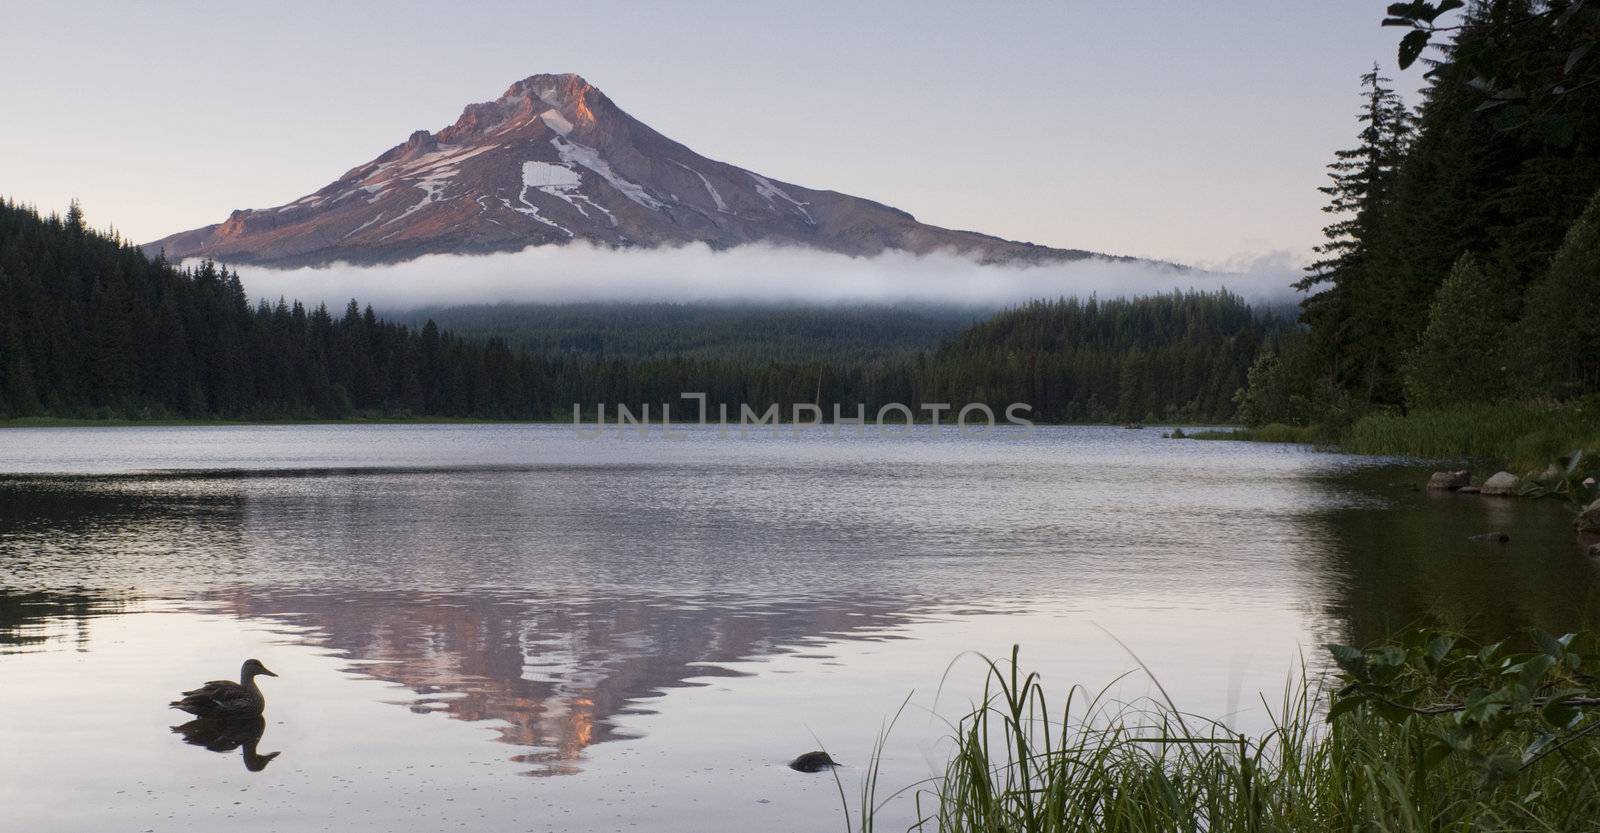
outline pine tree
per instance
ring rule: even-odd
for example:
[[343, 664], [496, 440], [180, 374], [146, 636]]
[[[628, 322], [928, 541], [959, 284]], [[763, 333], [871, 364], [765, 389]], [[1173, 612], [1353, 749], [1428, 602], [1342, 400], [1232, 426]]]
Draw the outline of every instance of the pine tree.
[[1307, 267], [1307, 275], [1294, 286], [1305, 293], [1320, 290], [1303, 300], [1304, 319], [1317, 329], [1318, 345], [1337, 379], [1350, 386], [1372, 389], [1374, 382], [1366, 344], [1375, 335], [1361, 328], [1354, 308], [1368, 300], [1375, 280], [1368, 269], [1369, 241], [1391, 199], [1397, 174], [1410, 146], [1415, 119], [1375, 66], [1360, 77], [1362, 106], [1358, 114], [1359, 129], [1357, 146], [1336, 152], [1334, 161], [1327, 166], [1331, 183], [1318, 189], [1331, 198], [1323, 211], [1339, 218], [1322, 229], [1326, 242], [1314, 248], [1320, 259]]
[[1419, 344], [1408, 356], [1403, 374], [1409, 404], [1424, 408], [1492, 401], [1505, 396], [1507, 379], [1507, 313], [1510, 288], [1479, 264], [1478, 259], [1468, 253], [1459, 258], [1446, 280], [1441, 284]]
[[84, 221], [84, 216], [80, 202], [75, 198], [70, 201], [64, 222], [66, 228], [75, 234], [82, 234], [85, 228]]
[[1573, 396], [1600, 392], [1600, 192], [1596, 193], [1581, 217], [1571, 226], [1546, 275], [1529, 288], [1524, 316], [1517, 329], [1526, 348], [1524, 379], [1532, 385], [1528, 393], [1545, 396]]
[[1335, 152], [1335, 161], [1327, 165], [1331, 184], [1317, 189], [1331, 198], [1323, 211], [1341, 218], [1322, 229], [1326, 242], [1313, 249], [1323, 257], [1306, 268], [1309, 274], [1295, 285], [1304, 292], [1327, 282], [1337, 286], [1342, 277], [1361, 268], [1365, 264], [1367, 234], [1388, 201], [1400, 165], [1412, 137], [1414, 117], [1389, 85], [1391, 80], [1380, 75], [1377, 63], [1371, 70], [1360, 77], [1362, 107], [1358, 115], [1358, 146]]

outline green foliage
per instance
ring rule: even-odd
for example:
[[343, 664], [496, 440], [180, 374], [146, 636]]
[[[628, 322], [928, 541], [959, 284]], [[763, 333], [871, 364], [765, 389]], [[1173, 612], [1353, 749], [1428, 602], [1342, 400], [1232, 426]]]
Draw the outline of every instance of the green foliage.
[[1458, 259], [1450, 275], [1441, 286], [1429, 313], [1429, 321], [1416, 348], [1408, 355], [1405, 370], [1407, 401], [1416, 408], [1435, 408], [1457, 404], [1494, 401], [1506, 395], [1508, 366], [1507, 331], [1511, 319], [1506, 287], [1495, 282], [1470, 253]]
[[[1562, 243], [1590, 226], [1573, 227], [1600, 187], [1600, 7], [1590, 0], [1486, 0], [1470, 3], [1419, 1], [1392, 4], [1386, 24], [1410, 29], [1401, 42], [1402, 66], [1420, 60], [1429, 65], [1428, 82], [1410, 141], [1390, 143], [1391, 154], [1373, 140], [1383, 79], [1364, 75], [1361, 143], [1336, 157], [1329, 210], [1341, 220], [1325, 229], [1332, 247], [1301, 288], [1326, 287], [1303, 301], [1304, 319], [1311, 327], [1312, 356], [1297, 370], [1308, 379], [1326, 379], [1348, 394], [1356, 411], [1438, 406], [1523, 395], [1565, 399], [1600, 390], [1600, 376], [1593, 359], [1593, 246], [1577, 243], [1559, 273], [1550, 266]], [[1488, 295], [1464, 284], [1451, 266], [1469, 252], [1483, 271]], [[1490, 304], [1473, 339], [1459, 336], [1472, 310], [1467, 294]], [[1506, 351], [1490, 353], [1500, 321], [1522, 315]], [[1391, 176], [1371, 177], [1342, 164], [1386, 158]], [[1528, 388], [1516, 392], [1492, 376], [1502, 368]], [[1440, 47], [1433, 58], [1421, 58], [1430, 44]], [[1457, 285], [1440, 292], [1452, 274]]]
[[1547, 273], [1529, 288], [1525, 314], [1517, 329], [1527, 355], [1525, 380], [1531, 384], [1529, 394], [1566, 397], [1600, 390], [1600, 191], [1596, 192], [1586, 211], [1569, 230]]
[[[1356, 117], [1360, 127], [1355, 147], [1338, 151], [1328, 167], [1331, 184], [1318, 189], [1331, 198], [1323, 210], [1337, 219], [1322, 229], [1326, 242], [1315, 249], [1321, 257], [1308, 267], [1308, 275], [1295, 285], [1302, 291], [1320, 290], [1303, 301], [1303, 319], [1311, 325], [1314, 356], [1306, 355], [1294, 370], [1300, 374], [1321, 376], [1320, 366], [1325, 366], [1333, 381], [1370, 397], [1380, 378], [1377, 357], [1365, 348], [1378, 334], [1369, 327], [1358, 326], [1356, 316], [1368, 305], [1374, 281], [1370, 264], [1372, 241], [1390, 206], [1401, 166], [1412, 143], [1415, 119], [1375, 67], [1360, 77], [1361, 106]], [[1294, 419], [1287, 413], [1263, 418]]]
[[1448, 801], [1468, 785], [1453, 783], [1460, 769], [1478, 774], [1480, 800], [1511, 805], [1514, 798], [1541, 791], [1543, 801], [1559, 803], [1563, 796], [1592, 802], [1600, 799], [1600, 712], [1600, 647], [1590, 635], [1569, 634], [1558, 638], [1543, 632], [1531, 633], [1529, 650], [1512, 650], [1505, 642], [1482, 646], [1469, 644], [1455, 635], [1423, 630], [1370, 650], [1334, 645], [1328, 647], [1341, 670], [1342, 686], [1334, 697], [1327, 719], [1337, 721], [1359, 715], [1375, 717], [1403, 730], [1417, 741], [1416, 771], [1410, 774], [1433, 803]]
[[1339, 218], [1322, 229], [1326, 242], [1315, 248], [1322, 258], [1308, 267], [1308, 276], [1296, 285], [1303, 290], [1330, 283], [1336, 289], [1355, 278], [1366, 262], [1366, 240], [1388, 202], [1397, 173], [1413, 135], [1413, 117], [1376, 65], [1359, 79], [1362, 104], [1357, 117], [1360, 127], [1357, 146], [1335, 152], [1335, 161], [1327, 166], [1331, 183], [1318, 189], [1331, 199], [1323, 211]]
[[552, 368], [512, 354], [503, 342], [469, 343], [434, 331], [419, 333], [381, 320], [352, 301], [341, 317], [281, 301], [250, 306], [237, 276], [210, 263], [182, 271], [115, 237], [87, 229], [76, 203], [66, 218], [48, 217], [6, 201], [0, 205], [0, 402], [6, 415], [146, 419], [181, 417], [270, 418], [328, 418], [385, 413], [496, 417], [545, 415], [536, 396]]
[[[1600, 8], [1591, 0], [1483, 0], [1472, 5], [1460, 26], [1447, 26], [1440, 20], [1445, 14], [1469, 7], [1464, 0], [1415, 1], [1391, 4], [1382, 25], [1409, 28], [1399, 43], [1398, 60], [1402, 70], [1415, 63], [1436, 35], [1465, 28], [1481, 29], [1487, 36], [1462, 42], [1458, 39], [1450, 47], [1450, 59], [1469, 71], [1481, 99], [1477, 109], [1493, 113], [1504, 125], [1538, 127], [1546, 139], [1563, 144], [1576, 140], [1571, 113], [1600, 101], [1600, 63], [1592, 48], [1600, 37]], [[1539, 43], [1539, 49], [1530, 49], [1529, 43]]]
[[574, 303], [566, 304], [506, 304], [424, 308], [404, 314], [402, 322], [418, 328], [430, 320], [461, 337], [481, 341], [496, 337], [535, 354], [573, 356], [579, 358], [653, 359], [674, 357], [756, 364], [772, 362], [822, 362], [848, 364], [911, 356], [933, 348], [993, 311], [957, 307], [860, 305], [807, 306], [782, 304]]
[[1395, 413], [1374, 413], [1363, 417], [1340, 435], [1340, 445], [1352, 453], [1402, 456], [1430, 459], [1473, 459], [1509, 462], [1520, 471], [1540, 470], [1557, 456], [1581, 449], [1600, 452], [1600, 406], [1592, 402], [1557, 408], [1538, 408], [1508, 404], [1463, 406], [1450, 409], [1415, 411], [1403, 416]]
[[[1588, 637], [1538, 637], [1535, 650], [1518, 653], [1499, 645], [1477, 650], [1448, 635], [1420, 633], [1368, 650], [1329, 646], [1344, 671], [1343, 688], [1332, 700], [1305, 675], [1269, 713], [1270, 728], [1258, 737], [1243, 736], [1221, 723], [1183, 712], [1161, 691], [1161, 698], [1124, 705], [1074, 687], [1055, 711], [1038, 676], [1021, 670], [1015, 648], [1009, 662], [988, 661], [983, 697], [954, 729], [954, 752], [942, 775], [911, 788], [919, 816], [915, 831], [1008, 833], [1208, 831], [1215, 833], [1343, 833], [1501, 830], [1592, 831], [1600, 814], [1600, 737], [1594, 733], [1595, 652]], [[882, 807], [875, 795], [876, 753], [870, 783], [863, 791], [859, 831], [869, 830]]]
[[1138, 299], [1035, 301], [976, 324], [930, 355], [916, 376], [921, 401], [985, 402], [998, 409], [1011, 402], [1030, 402], [1041, 420], [1054, 422], [1229, 421], [1235, 413], [1234, 399], [1265, 336], [1282, 328], [1282, 323], [1262, 319], [1241, 299], [1229, 293], [1175, 293]]
[[1268, 337], [1249, 373], [1247, 385], [1236, 394], [1238, 421], [1253, 428], [1275, 424], [1300, 427], [1316, 425], [1318, 436], [1334, 434], [1350, 419], [1351, 409], [1349, 394], [1328, 375], [1317, 372], [1317, 346], [1303, 330], [1293, 329]]

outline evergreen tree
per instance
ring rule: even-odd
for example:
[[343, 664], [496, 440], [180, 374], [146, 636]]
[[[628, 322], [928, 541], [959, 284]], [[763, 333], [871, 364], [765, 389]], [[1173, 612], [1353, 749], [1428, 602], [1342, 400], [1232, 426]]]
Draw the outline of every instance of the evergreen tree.
[[1404, 374], [1408, 402], [1417, 407], [1434, 407], [1491, 401], [1505, 396], [1507, 376], [1508, 319], [1507, 287], [1496, 281], [1469, 253], [1459, 258], [1447, 279], [1441, 285], [1419, 344], [1407, 357]]
[[1547, 274], [1529, 289], [1523, 318], [1518, 327], [1521, 342], [1527, 347], [1523, 378], [1532, 384], [1528, 393], [1539, 396], [1573, 396], [1600, 392], [1600, 192], [1596, 193], [1582, 216], [1572, 225]]
[[1339, 218], [1322, 229], [1326, 242], [1314, 248], [1321, 258], [1306, 268], [1308, 274], [1294, 286], [1312, 294], [1303, 301], [1304, 319], [1316, 328], [1318, 345], [1335, 378], [1345, 385], [1371, 392], [1377, 384], [1370, 345], [1378, 335], [1356, 312], [1371, 299], [1380, 280], [1369, 268], [1368, 243], [1392, 197], [1395, 180], [1412, 138], [1413, 117], [1375, 65], [1360, 77], [1362, 105], [1358, 113], [1358, 142], [1355, 147], [1336, 152], [1334, 161], [1328, 165], [1330, 184], [1319, 189], [1331, 199], [1323, 210]]

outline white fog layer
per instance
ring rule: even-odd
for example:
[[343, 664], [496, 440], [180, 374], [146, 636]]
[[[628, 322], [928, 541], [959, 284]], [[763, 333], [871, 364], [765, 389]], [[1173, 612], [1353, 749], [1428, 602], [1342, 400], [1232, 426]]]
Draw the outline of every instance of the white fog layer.
[[519, 252], [478, 256], [432, 255], [397, 264], [364, 267], [340, 263], [325, 267], [284, 270], [245, 266], [239, 272], [252, 298], [287, 298], [339, 307], [353, 297], [387, 311], [451, 304], [603, 302], [910, 303], [1000, 306], [1034, 299], [1067, 296], [1124, 297], [1188, 289], [1232, 291], [1253, 302], [1288, 301], [1298, 270], [1282, 255], [1229, 265], [1227, 271], [1202, 271], [1146, 262], [1093, 259], [1045, 265], [984, 265], [954, 254], [915, 255], [894, 251], [870, 257], [855, 257], [803, 248], [751, 245], [717, 252], [702, 244], [655, 249], [611, 249], [580, 243], [532, 247]]

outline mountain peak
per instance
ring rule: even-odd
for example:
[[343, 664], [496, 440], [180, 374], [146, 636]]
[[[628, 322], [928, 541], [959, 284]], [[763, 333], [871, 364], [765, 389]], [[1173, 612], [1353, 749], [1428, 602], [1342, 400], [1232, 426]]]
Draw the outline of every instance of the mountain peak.
[[803, 246], [854, 255], [870, 255], [892, 248], [921, 254], [944, 249], [986, 261], [1039, 261], [1089, 257], [1091, 252], [1055, 249], [921, 224], [904, 211], [832, 191], [807, 189], [701, 156], [629, 116], [578, 74], [535, 74], [514, 83], [497, 99], [467, 105], [456, 122], [434, 133], [423, 130], [314, 193], [279, 207], [236, 211], [224, 223], [181, 233], [148, 245], [177, 258], [196, 256], [282, 266], [318, 265], [340, 260], [362, 263], [393, 262], [427, 254], [514, 251], [530, 246], [584, 240], [607, 246], [667, 246], [697, 242], [720, 248], [755, 243]]
[[509, 98], [535, 96], [550, 106], [557, 107], [570, 102], [582, 99], [583, 95], [594, 88], [581, 76], [575, 73], [563, 73], [561, 74], [535, 74], [511, 85], [502, 96], [502, 100]]
[[512, 84], [498, 99], [467, 105], [456, 123], [439, 132], [439, 140], [445, 142], [470, 141], [485, 134], [493, 134], [528, 124], [543, 113], [553, 111], [557, 117], [545, 117], [557, 126], [574, 123], [585, 128], [595, 122], [594, 114], [587, 100], [588, 94], [600, 92], [576, 73], [559, 74], [536, 74]]

